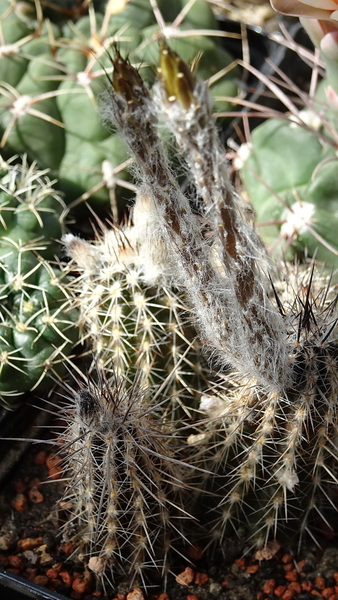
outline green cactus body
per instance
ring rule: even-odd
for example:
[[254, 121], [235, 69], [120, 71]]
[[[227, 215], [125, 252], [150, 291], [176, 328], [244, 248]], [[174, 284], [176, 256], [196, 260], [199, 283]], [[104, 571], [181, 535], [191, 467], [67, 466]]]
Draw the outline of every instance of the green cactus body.
[[263, 240], [277, 253], [284, 253], [286, 258], [291, 258], [295, 255], [302, 257], [306, 249], [309, 256], [314, 256], [328, 265], [334, 266], [338, 264], [338, 251], [336, 234], [338, 225], [338, 218], [336, 192], [338, 178], [335, 151], [329, 139], [325, 142], [314, 132], [309, 131], [295, 124], [269, 119], [255, 129], [252, 134], [252, 147], [249, 156], [244, 163], [241, 173], [245, 187], [256, 213], [258, 223], [264, 223], [260, 230]]
[[[56, 240], [60, 238], [63, 229], [62, 216], [65, 207], [60, 197], [43, 171], [36, 171], [33, 166], [28, 168], [24, 160], [23, 164], [14, 165], [2, 164], [5, 174], [0, 180], [0, 278], [1, 313], [0, 392], [1, 403], [8, 408], [14, 408], [21, 399], [22, 394], [45, 384], [44, 375], [51, 370], [56, 377], [62, 369], [62, 356], [69, 354], [78, 337], [75, 323], [78, 317], [77, 311], [71, 308], [68, 294], [66, 288], [67, 279], [58, 268], [53, 268], [47, 261], [53, 258], [58, 248]], [[46, 240], [45, 233], [51, 238]]]

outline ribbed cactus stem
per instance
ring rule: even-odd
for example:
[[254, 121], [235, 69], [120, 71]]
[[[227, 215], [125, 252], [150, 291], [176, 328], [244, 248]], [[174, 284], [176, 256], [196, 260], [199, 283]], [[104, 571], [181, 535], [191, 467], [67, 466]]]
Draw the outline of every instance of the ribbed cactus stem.
[[138, 581], [146, 585], [146, 572], [150, 568], [166, 573], [168, 552], [177, 536], [184, 539], [180, 531], [180, 521], [186, 512], [178, 507], [179, 496], [183, 491], [186, 466], [178, 461], [173, 432], [161, 423], [159, 409], [149, 396], [150, 390], [146, 391], [139, 387], [137, 377], [131, 387], [126, 387], [124, 381], [113, 375], [108, 378], [99, 369], [94, 378], [83, 379], [79, 391], [74, 392], [71, 405], [64, 410], [69, 424], [63, 439], [65, 443], [65, 470], [71, 474], [63, 502], [70, 507], [70, 518], [64, 529], [64, 537], [74, 539], [77, 543], [77, 555], [103, 580], [112, 581], [122, 574], [129, 576], [130, 583]]

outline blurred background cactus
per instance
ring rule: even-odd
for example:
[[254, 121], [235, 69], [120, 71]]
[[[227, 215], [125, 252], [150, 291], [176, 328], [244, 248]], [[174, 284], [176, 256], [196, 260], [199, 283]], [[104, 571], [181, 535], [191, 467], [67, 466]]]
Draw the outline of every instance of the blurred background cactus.
[[107, 86], [107, 76], [111, 71], [110, 54], [113, 44], [117, 44], [145, 74], [149, 81], [153, 81], [158, 57], [158, 38], [162, 35], [172, 38], [186, 61], [190, 62], [197, 57], [196, 68], [202, 78], [214, 76], [211, 87], [216, 95], [236, 96], [238, 72], [229, 53], [221, 47], [213, 37], [223, 35], [217, 29], [217, 23], [210, 6], [205, 0], [198, 0], [193, 3], [182, 0], [171, 2], [158, 1], [158, 12], [154, 11], [149, 0], [133, 0], [129, 2], [110, 2], [86, 8], [84, 4], [73, 8], [59, 4], [57, 10], [46, 9], [47, 19], [39, 2], [18, 3], [14, 0], [1, 0], [0, 9], [1, 21], [0, 114], [1, 146], [6, 157], [18, 152], [27, 154], [28, 161], [36, 161], [39, 168], [49, 168], [58, 181], [67, 203], [89, 199], [96, 204], [109, 201], [114, 205], [114, 218], [118, 218], [117, 201], [123, 213], [126, 200], [135, 189], [125, 168], [129, 156], [122, 140], [102, 126], [98, 111], [98, 96]]
[[255, 209], [257, 221], [263, 239], [275, 257], [291, 260], [296, 256], [301, 260], [307, 255], [334, 267], [338, 265], [338, 249], [336, 237], [338, 218], [336, 200], [337, 178], [337, 71], [338, 67], [337, 22], [331, 3], [319, 2], [295, 2], [292, 6], [282, 0], [276, 0], [271, 4], [285, 14], [302, 15], [301, 21], [321, 53], [312, 54], [286, 37], [281, 41], [305, 58], [312, 67], [312, 77], [308, 86], [301, 89], [277, 68], [276, 76], [270, 80], [261, 78], [267, 90], [273, 93], [282, 102], [282, 111], [279, 115], [276, 110], [262, 111], [265, 121], [253, 130], [246, 144], [240, 148], [240, 171], [246, 192]]

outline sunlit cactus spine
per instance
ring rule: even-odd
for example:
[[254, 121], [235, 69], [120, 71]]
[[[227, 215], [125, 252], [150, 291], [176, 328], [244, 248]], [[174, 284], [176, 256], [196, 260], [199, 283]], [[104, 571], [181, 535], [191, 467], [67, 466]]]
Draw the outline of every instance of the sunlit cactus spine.
[[[232, 187], [211, 113], [211, 104], [205, 85], [195, 79], [178, 56], [163, 44], [159, 71], [160, 85], [153, 95], [149, 94], [138, 73], [118, 55], [115, 62], [114, 89], [104, 110], [105, 118], [116, 121], [134, 156], [142, 186], [141, 191], [148, 199], [148, 219], [156, 223], [148, 237], [154, 245], [161, 244], [167, 257], [169, 271], [174, 271], [194, 316], [200, 336], [219, 369], [220, 387], [202, 398], [201, 407], [209, 417], [187, 441], [197, 451], [195, 463], [222, 477], [208, 478], [207, 485], [219, 495], [213, 513], [208, 511], [208, 531], [213, 520], [216, 539], [222, 540], [230, 529], [243, 525], [252, 546], [264, 547], [270, 539], [279, 539], [286, 530], [300, 541], [306, 532], [315, 537], [317, 529], [333, 520], [337, 456], [337, 357], [336, 330], [337, 314], [334, 290], [319, 276], [315, 265], [312, 273], [294, 285], [288, 271], [285, 275], [288, 298], [280, 296], [278, 278], [272, 287], [267, 277], [272, 270], [262, 244], [248, 218], [245, 207]], [[166, 120], [187, 163], [201, 203], [184, 197], [172, 177], [167, 157], [157, 137], [157, 112]], [[234, 365], [228, 374], [224, 374], [224, 365]], [[205, 507], [211, 508], [210, 498], [206, 498]], [[203, 237], [203, 228], [208, 227], [208, 235]]]

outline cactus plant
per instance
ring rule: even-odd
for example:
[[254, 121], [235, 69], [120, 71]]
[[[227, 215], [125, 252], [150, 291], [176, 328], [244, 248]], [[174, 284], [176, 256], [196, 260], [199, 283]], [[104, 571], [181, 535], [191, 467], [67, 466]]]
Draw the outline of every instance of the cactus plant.
[[[162, 16], [157, 26], [150, 0], [132, 0], [116, 14], [108, 2], [102, 13], [89, 6], [89, 14], [81, 16], [76, 22], [52, 23], [43, 17], [38, 3], [36, 24], [33, 8], [7, 0], [1, 0], [0, 7], [4, 61], [0, 73], [0, 123], [1, 145], [9, 154], [26, 152], [29, 161], [36, 160], [39, 167], [52, 169], [52, 174], [58, 178], [60, 190], [64, 192], [67, 203], [91, 198], [96, 204], [114, 198], [114, 193], [125, 200], [135, 188], [127, 179], [125, 163], [129, 156], [120, 138], [103, 128], [97, 113], [97, 99], [105, 87], [106, 73], [111, 71], [109, 51], [114, 43], [118, 43], [121, 50], [128, 52], [134, 62], [149, 65], [143, 68], [150, 74], [155, 70], [157, 56], [153, 49], [160, 34], [159, 29], [165, 26]], [[182, 51], [182, 36], [188, 36], [187, 60], [194, 58], [202, 45], [206, 52], [209, 66], [216, 59], [224, 70], [228, 65], [230, 71], [214, 84], [216, 94], [225, 93], [232, 96], [238, 92], [234, 78], [239, 74], [231, 66], [232, 58], [210, 38], [197, 37], [198, 29], [211, 35], [217, 25], [209, 4], [204, 0], [198, 0], [195, 6], [185, 8], [187, 1], [172, 3], [159, 2], [166, 19], [176, 21], [169, 31], [171, 36], [180, 36], [180, 46]], [[179, 26], [184, 18], [184, 28]]]
[[183, 300], [173, 288], [166, 286], [162, 274], [165, 268], [168, 274], [166, 259], [157, 247], [157, 254], [153, 256], [147, 239], [149, 226], [146, 216], [146, 201], [141, 202], [137, 202], [134, 208], [134, 224], [120, 229], [105, 228], [94, 244], [68, 234], [63, 239], [67, 254], [74, 260], [67, 266], [71, 272], [78, 270], [78, 277], [72, 277], [69, 289], [80, 312], [79, 326], [82, 333], [82, 342], [87, 341], [93, 354], [94, 364], [108, 373], [112, 371], [122, 379], [128, 378], [127, 386], [132, 385], [137, 373], [138, 387], [145, 388], [158, 385], [162, 397], [169, 397], [163, 413], [165, 419], [177, 419], [179, 406], [181, 417], [185, 414], [191, 417], [192, 408], [197, 409], [204, 379], [208, 373], [194, 329], [187, 322], [188, 309]]
[[[211, 114], [209, 98], [204, 85], [196, 80], [181, 59], [163, 44], [159, 70], [160, 84], [152, 98], [137, 72], [118, 55], [112, 80], [114, 91], [106, 96], [105, 118], [115, 120], [134, 154], [142, 183], [139, 194], [147, 199], [150, 244], [156, 249], [162, 247], [170, 273], [174, 271], [180, 286], [184, 289], [202, 340], [208, 344], [220, 368], [221, 389], [202, 398], [202, 407], [212, 417], [187, 441], [198, 449], [196, 463], [222, 475], [215, 479], [215, 489], [221, 497], [213, 515], [208, 512], [208, 528], [213, 517], [215, 537], [222, 539], [228, 530], [228, 524], [243, 524], [253, 546], [264, 547], [270, 538], [280, 537], [285, 529], [299, 539], [333, 516], [337, 458], [337, 388], [336, 301], [329, 284], [323, 282], [317, 272], [299, 280], [296, 291], [286, 285], [284, 296], [278, 297], [277, 284], [271, 288], [263, 276], [270, 268], [261, 243], [248, 219], [247, 212], [231, 186]], [[156, 110], [172, 130], [188, 165], [202, 205], [183, 197], [168, 168], [168, 160], [157, 136]], [[202, 235], [201, 223], [210, 225], [207, 240]], [[224, 374], [224, 364], [233, 365], [232, 373]]]
[[[46, 171], [37, 171], [34, 165], [28, 167], [25, 158], [21, 164], [2, 163], [0, 183], [0, 288], [1, 304], [0, 343], [1, 347], [0, 390], [1, 403], [8, 408], [14, 408], [25, 392], [46, 385], [45, 375], [50, 370], [56, 377], [62, 369], [62, 356], [69, 354], [78, 337], [75, 325], [78, 311], [71, 309], [69, 296], [66, 289], [66, 278], [60, 268], [52, 266], [51, 260], [55, 254], [58, 246], [56, 241], [63, 231], [63, 215], [65, 207], [60, 195], [53, 189], [53, 182], [46, 177]], [[47, 230], [50, 240], [44, 235]]]
[[64, 527], [64, 539], [70, 539], [76, 543], [75, 553], [107, 587], [121, 575], [127, 576], [129, 585], [136, 582], [146, 586], [149, 568], [165, 577], [168, 570], [168, 554], [174, 543], [185, 543], [180, 523], [187, 514], [183, 504], [184, 478], [188, 466], [178, 460], [178, 447], [175, 448], [172, 428], [164, 425], [161, 419], [161, 409], [151, 399], [152, 391], [139, 384], [135, 376], [132, 386], [126, 388], [124, 379], [112, 374], [108, 379], [100, 368], [96, 377], [82, 378], [79, 391], [72, 393], [72, 404], [63, 411], [69, 425], [62, 439], [65, 444], [65, 468], [70, 477], [62, 504], [70, 507], [70, 518]]
[[301, 258], [305, 251], [331, 266], [337, 266], [338, 254], [336, 235], [338, 217], [335, 194], [337, 179], [334, 140], [329, 138], [325, 129], [320, 137], [317, 133], [292, 122], [284, 122], [277, 119], [269, 119], [252, 131], [250, 152], [240, 172], [246, 190], [254, 207], [258, 223], [265, 224], [261, 228], [262, 236], [266, 244], [278, 255], [290, 260], [295, 255]]

